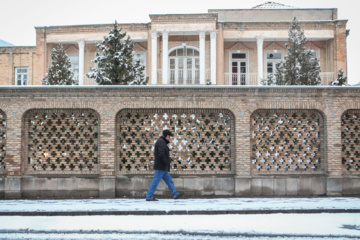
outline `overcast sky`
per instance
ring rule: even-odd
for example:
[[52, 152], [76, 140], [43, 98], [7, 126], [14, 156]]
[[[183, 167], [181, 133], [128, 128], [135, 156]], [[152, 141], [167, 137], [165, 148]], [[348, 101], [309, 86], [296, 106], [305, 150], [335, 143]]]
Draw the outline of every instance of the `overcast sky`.
[[[209, 9], [236, 9], [251, 8], [257, 5], [267, 2], [267, 0], [220, 0], [205, 1], [183, 0], [179, 1], [161, 0], [90, 0], [62, 0], [58, 1], [50, 0], [0, 0], [0, 38], [15, 45], [30, 46], [35, 46], [35, 26], [73, 25], [82, 24], [95, 24], [112, 23], [116, 20], [120, 23], [146, 23], [150, 21], [149, 14], [163, 14], [170, 13], [174, 14], [185, 13], [207, 13]], [[360, 67], [360, 57], [360, 44], [356, 44], [360, 37], [360, 27], [355, 28], [356, 24], [360, 24], [360, 15], [356, 0], [276, 0], [276, 2], [300, 8], [338, 8], [338, 19], [348, 19], [347, 29], [350, 29], [350, 34], [347, 41], [348, 61], [348, 70], [349, 84], [360, 82], [356, 69]]]

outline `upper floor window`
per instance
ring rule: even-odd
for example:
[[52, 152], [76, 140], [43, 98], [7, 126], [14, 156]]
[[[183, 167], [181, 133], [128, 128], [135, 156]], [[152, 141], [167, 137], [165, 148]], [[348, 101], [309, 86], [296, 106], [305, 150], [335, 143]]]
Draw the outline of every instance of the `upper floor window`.
[[188, 84], [186, 85], [199, 84], [200, 82], [200, 68], [199, 51], [196, 49], [184, 46], [186, 47], [181, 48], [177, 48], [170, 52], [169, 57], [169, 76], [168, 83], [171, 84]]
[[283, 53], [279, 52], [268, 52], [267, 51], [265, 60], [266, 72], [266, 76], [270, 74], [274, 74], [276, 71], [276, 63], [282, 61], [283, 59]]
[[21, 86], [28, 85], [28, 67], [19, 67], [15, 68], [15, 85]]
[[77, 55], [68, 55], [69, 58], [71, 63], [71, 69], [73, 70], [74, 76], [74, 80], [79, 80], [79, 56]]
[[145, 74], [146, 72], [146, 53], [145, 51], [143, 52], [134, 52], [134, 56], [133, 58], [134, 62], [139, 61], [140, 61], [140, 65], [144, 66], [145, 67], [144, 72]]
[[248, 65], [248, 52], [243, 52], [238, 51], [230, 53], [230, 73], [229, 84], [234, 85], [247, 85], [249, 84]]

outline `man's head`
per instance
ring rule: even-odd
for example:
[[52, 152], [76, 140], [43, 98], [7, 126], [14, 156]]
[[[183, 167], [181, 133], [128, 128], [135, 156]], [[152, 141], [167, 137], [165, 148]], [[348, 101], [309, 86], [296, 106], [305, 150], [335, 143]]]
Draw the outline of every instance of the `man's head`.
[[171, 137], [174, 135], [170, 132], [172, 131], [166, 130], [164, 130], [163, 133], [163, 137], [168, 140], [170, 140], [170, 136]]

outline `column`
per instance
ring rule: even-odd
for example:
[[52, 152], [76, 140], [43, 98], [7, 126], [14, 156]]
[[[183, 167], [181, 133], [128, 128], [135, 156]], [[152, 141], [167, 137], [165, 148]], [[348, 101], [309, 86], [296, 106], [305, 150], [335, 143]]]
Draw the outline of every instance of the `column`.
[[80, 86], [84, 85], [84, 53], [85, 41], [80, 41], [78, 42], [79, 50], [79, 84]]
[[151, 39], [152, 37], [151, 44], [151, 83], [152, 85], [156, 85], [157, 83], [157, 32], [151, 32]]
[[169, 32], [166, 31], [162, 32], [163, 42], [163, 47], [162, 64], [162, 84], [167, 84], [168, 82], [168, 33]]
[[214, 85], [217, 83], [216, 78], [216, 60], [217, 62], [216, 53], [216, 36], [217, 32], [216, 31], [212, 31], [210, 34], [211, 54], [211, 84]]
[[263, 77], [263, 43], [264, 39], [262, 38], [257, 38], [257, 47], [258, 65], [258, 85], [261, 85], [261, 81]]
[[200, 56], [200, 84], [203, 85], [205, 84], [205, 32], [200, 32], [199, 35], [199, 40]]

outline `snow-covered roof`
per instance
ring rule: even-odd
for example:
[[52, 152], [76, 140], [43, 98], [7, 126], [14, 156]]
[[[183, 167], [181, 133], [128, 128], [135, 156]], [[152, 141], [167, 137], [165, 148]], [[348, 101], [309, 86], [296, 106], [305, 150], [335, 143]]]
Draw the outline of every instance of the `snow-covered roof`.
[[10, 43], [0, 39], [0, 47], [3, 47], [14, 46], [14, 45]]
[[270, 1], [269, 0], [268, 2], [258, 5], [252, 8], [255, 9], [282, 9], [295, 8], [295, 7], [283, 4]]

